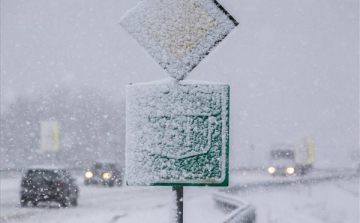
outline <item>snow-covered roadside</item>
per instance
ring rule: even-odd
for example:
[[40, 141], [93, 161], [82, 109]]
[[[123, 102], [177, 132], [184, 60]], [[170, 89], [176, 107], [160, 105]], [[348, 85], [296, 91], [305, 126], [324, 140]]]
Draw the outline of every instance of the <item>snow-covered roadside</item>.
[[237, 194], [237, 195], [250, 202], [256, 207], [257, 213], [257, 218], [258, 222], [277, 223], [336, 223], [359, 223], [359, 197], [338, 187], [339, 184], [346, 188], [352, 188], [357, 187], [359, 190], [359, 182], [357, 178], [350, 181], [344, 180], [335, 182], [337, 183], [326, 182], [314, 185], [302, 185], [286, 187], [280, 187], [275, 189], [267, 190], [265, 187], [255, 191]]
[[[1, 223], [18, 223], [56, 223], [60, 222], [73, 223], [97, 223], [101, 222], [108, 223], [114, 223], [118, 222], [125, 223], [135, 223], [139, 222], [148, 223], [157, 223], [162, 222], [167, 223], [169, 220], [169, 211], [170, 191], [170, 187], [130, 187], [126, 186], [110, 188], [100, 187], [95, 186], [87, 187], [82, 184], [79, 177], [78, 183], [80, 187], [79, 207], [58, 208], [56, 204], [52, 204], [49, 206], [45, 205], [35, 208], [30, 207], [22, 208], [18, 205], [20, 180], [19, 178], [7, 178], [1, 180]], [[213, 223], [218, 222], [226, 214], [217, 209], [211, 197], [212, 188], [200, 187], [185, 188], [185, 194], [184, 213], [185, 222], [206, 222]]]
[[[20, 208], [17, 203], [19, 198], [18, 194], [20, 179], [1, 179], [1, 222], [18, 223], [55, 223], [59, 222], [80, 223], [96, 223], [103, 222], [118, 223], [135, 223], [139, 222], [148, 223], [168, 222], [169, 214], [170, 187], [131, 187], [123, 186], [118, 188], [88, 187], [83, 186], [79, 178], [80, 194], [79, 207], [63, 209], [55, 206], [34, 208]], [[316, 184], [272, 187], [271, 188], [261, 187], [244, 191], [234, 195], [250, 203], [256, 208], [257, 216], [257, 222], [268, 223], [359, 223], [359, 178], [344, 178], [334, 181], [328, 181]], [[187, 187], [184, 189], [185, 197], [184, 214], [185, 222], [198, 223], [212, 223], [219, 222], [226, 214], [215, 208], [211, 193], [219, 188], [201, 187]], [[234, 181], [251, 181], [251, 177], [248, 175], [236, 180], [237, 176], [232, 176]]]

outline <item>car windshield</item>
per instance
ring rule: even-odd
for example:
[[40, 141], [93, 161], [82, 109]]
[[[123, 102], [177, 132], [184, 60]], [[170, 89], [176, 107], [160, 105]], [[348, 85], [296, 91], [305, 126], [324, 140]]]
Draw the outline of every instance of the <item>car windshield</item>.
[[71, 177], [70, 173], [68, 171], [64, 170], [55, 170], [54, 172], [56, 173], [61, 177], [65, 179], [70, 179]]
[[108, 169], [112, 170], [115, 169], [115, 164], [100, 163], [96, 163], [95, 162], [94, 167], [95, 170]]
[[26, 175], [27, 178], [37, 181], [43, 180], [50, 181], [55, 180], [60, 178], [60, 176], [57, 172], [59, 171], [53, 170], [48, 170], [38, 169], [34, 169], [32, 170], [28, 170], [27, 174]]
[[271, 151], [271, 155], [272, 159], [293, 159], [295, 158], [294, 151], [290, 150], [274, 150], [276, 151]]

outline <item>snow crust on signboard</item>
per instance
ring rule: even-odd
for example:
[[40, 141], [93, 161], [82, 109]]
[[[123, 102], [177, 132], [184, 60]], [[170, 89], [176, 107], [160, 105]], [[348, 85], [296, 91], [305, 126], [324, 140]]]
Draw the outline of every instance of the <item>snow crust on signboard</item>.
[[199, 183], [218, 184], [224, 182], [226, 175], [226, 169], [228, 129], [228, 111], [229, 101], [228, 97], [229, 86], [225, 84], [196, 84], [197, 81], [175, 82], [169, 79], [149, 84], [136, 84], [127, 86], [126, 131], [126, 172], [128, 185], [149, 185], [165, 183]]
[[215, 46], [230, 33], [238, 23], [212, 0], [145, 0], [140, 3], [134, 8], [126, 13], [121, 19], [120, 23], [128, 33], [132, 35], [150, 54], [163, 68], [167, 70], [170, 76], [178, 80], [183, 80], [186, 76], [211, 50]]
[[159, 80], [148, 82], [136, 83], [130, 84], [133, 86], [138, 86], [153, 85], [170, 84], [174, 84], [178, 83], [182, 85], [227, 85], [226, 83], [216, 82], [207, 81], [197, 80], [191, 80], [187, 79], [185, 80], [181, 80], [180, 82], [173, 78], [167, 78]]

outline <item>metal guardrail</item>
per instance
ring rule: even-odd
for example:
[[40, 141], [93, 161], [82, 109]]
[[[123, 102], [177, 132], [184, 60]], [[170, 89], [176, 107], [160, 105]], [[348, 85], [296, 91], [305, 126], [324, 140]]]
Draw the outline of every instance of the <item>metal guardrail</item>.
[[255, 223], [256, 221], [256, 212], [254, 207], [245, 201], [235, 197], [223, 193], [217, 192], [213, 194], [213, 198], [217, 205], [219, 209], [226, 211], [230, 213], [222, 219], [219, 223]]
[[344, 178], [353, 176], [355, 174], [332, 174], [334, 175], [323, 176], [313, 177], [295, 178], [297, 179], [288, 178], [280, 179], [277, 181], [262, 181], [247, 183], [238, 184], [234, 184], [225, 189], [227, 190], [225, 191], [230, 191], [233, 193], [240, 191], [244, 191], [258, 188], [267, 187], [265, 188], [284, 186], [289, 186], [305, 184], [316, 184], [324, 182], [329, 181], [339, 180]]
[[[218, 206], [221, 210], [229, 211], [230, 213], [221, 221], [219, 223], [256, 223], [256, 211], [254, 207], [245, 201], [238, 198], [233, 195], [228, 195], [222, 190], [224, 192], [219, 192], [213, 193], [213, 198]], [[348, 174], [346, 175], [337, 173], [329, 176], [315, 177], [309, 177], [298, 179], [290, 179], [278, 181], [270, 181], [258, 182], [243, 184], [232, 185], [231, 187], [226, 188], [226, 191], [236, 192], [237, 191], [257, 188], [260, 187], [266, 187], [287, 186], [297, 184], [314, 184], [323, 182], [327, 181], [336, 180], [342, 179], [348, 177], [353, 177], [355, 174]]]

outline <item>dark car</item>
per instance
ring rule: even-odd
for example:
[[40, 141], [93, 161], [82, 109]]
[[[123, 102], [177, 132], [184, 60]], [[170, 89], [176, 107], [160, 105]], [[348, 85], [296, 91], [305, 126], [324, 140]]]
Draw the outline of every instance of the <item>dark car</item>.
[[76, 206], [78, 202], [79, 191], [78, 187], [75, 182], [75, 179], [71, 177], [70, 173], [66, 170], [61, 168], [49, 167], [38, 167], [36, 168], [29, 168], [24, 175], [21, 182], [20, 199], [20, 205], [25, 206], [29, 204], [36, 206], [40, 202], [58, 202], [63, 208], [69, 205]]
[[85, 173], [84, 185], [97, 184], [101, 184], [107, 186], [112, 186], [116, 185], [120, 186], [122, 182], [121, 173], [120, 169], [119, 169], [115, 163], [113, 163], [95, 162], [90, 169], [88, 169]]

